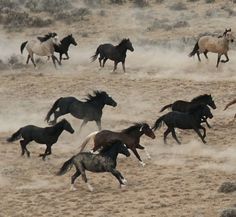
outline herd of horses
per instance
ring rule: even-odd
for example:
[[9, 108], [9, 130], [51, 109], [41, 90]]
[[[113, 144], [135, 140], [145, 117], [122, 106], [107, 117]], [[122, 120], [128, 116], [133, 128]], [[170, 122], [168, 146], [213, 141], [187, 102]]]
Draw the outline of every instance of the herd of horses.
[[[22, 127], [10, 136], [6, 141], [13, 142], [20, 139], [21, 153], [22, 157], [26, 153], [29, 158], [30, 153], [26, 146], [32, 141], [41, 144], [46, 144], [45, 152], [38, 155], [44, 160], [47, 156], [52, 154], [52, 145], [56, 143], [59, 137], [64, 130], [72, 134], [74, 133], [74, 129], [65, 118], [57, 122], [59, 117], [69, 113], [76, 118], [83, 120], [78, 132], [90, 121], [95, 121], [98, 127], [98, 131], [92, 133], [87, 136], [82, 143], [79, 153], [73, 156], [63, 164], [57, 175], [63, 175], [74, 165], [76, 169], [75, 173], [71, 178], [71, 189], [75, 190], [74, 183], [77, 177], [81, 175], [85, 183], [87, 183], [89, 190], [94, 190], [88, 182], [85, 172], [87, 170], [94, 172], [111, 172], [117, 179], [121, 187], [126, 185], [127, 181], [116, 168], [116, 161], [119, 153], [123, 154], [128, 157], [130, 153], [128, 149], [132, 151], [143, 167], [145, 164], [138, 153], [137, 149], [145, 150], [148, 158], [150, 158], [150, 154], [146, 150], [145, 146], [140, 144], [140, 138], [144, 135], [153, 139], [157, 138], [154, 133], [164, 122], [167, 128], [164, 134], [164, 141], [166, 144], [166, 137], [170, 132], [178, 144], [180, 144], [175, 132], [175, 128], [184, 129], [193, 129], [201, 139], [203, 143], [206, 143], [205, 139], [206, 135], [206, 128], [201, 124], [206, 123], [209, 128], [208, 118], [213, 118], [210, 108], [216, 109], [215, 103], [211, 95], [206, 94], [196, 97], [189, 102], [181, 100], [176, 101], [163, 107], [160, 111], [161, 112], [170, 107], [171, 111], [158, 118], [152, 126], [144, 122], [134, 124], [120, 131], [102, 130], [101, 124], [102, 112], [105, 105], [116, 107], [118, 103], [104, 91], [94, 91], [93, 94], [88, 94], [87, 98], [83, 101], [77, 99], [73, 97], [62, 97], [56, 100], [48, 112], [45, 119], [50, 126], [43, 128], [33, 125], [29, 125]], [[91, 139], [94, 145], [90, 152], [83, 152], [86, 146]], [[227, 104], [226, 109], [232, 104], [236, 103], [236, 99], [234, 102]], [[199, 131], [203, 129], [203, 134]]]
[[[129, 148], [143, 167], [145, 164], [138, 153], [137, 149], [145, 150], [149, 159], [150, 155], [143, 144], [140, 144], [140, 138], [144, 135], [152, 139], [156, 138], [154, 131], [160, 128], [164, 123], [167, 127], [164, 133], [164, 143], [166, 143], [167, 137], [170, 133], [177, 143], [181, 144], [176, 134], [175, 129], [193, 129], [200, 138], [203, 143], [206, 143], [206, 128], [201, 124], [205, 124], [211, 128], [207, 120], [214, 118], [210, 108], [216, 109], [215, 103], [211, 95], [205, 94], [196, 97], [189, 102], [187, 101], [179, 100], [165, 106], [159, 111], [162, 112], [168, 108], [172, 110], [157, 119], [152, 126], [144, 122], [134, 124], [120, 131], [102, 130], [101, 118], [105, 104], [116, 108], [117, 103], [109, 94], [104, 91], [94, 91], [93, 94], [89, 94], [83, 102], [74, 97], [61, 97], [54, 102], [47, 114], [45, 120], [50, 126], [44, 128], [32, 125], [28, 125], [21, 128], [14, 133], [6, 141], [13, 142], [20, 139], [21, 155], [30, 157], [30, 153], [26, 146], [32, 141], [41, 144], [46, 144], [45, 152], [38, 155], [44, 160], [47, 156], [52, 154], [52, 145], [56, 143], [59, 137], [64, 130], [72, 134], [74, 130], [70, 123], [65, 119], [57, 121], [59, 117], [69, 113], [74, 117], [83, 120], [79, 129], [79, 133], [86, 124], [91, 121], [95, 121], [99, 130], [92, 133], [87, 136], [82, 143], [79, 153], [73, 156], [65, 162], [56, 175], [63, 175], [74, 166], [76, 170], [71, 179], [71, 189], [75, 190], [74, 183], [77, 177], [81, 176], [91, 192], [93, 188], [89, 183], [85, 171], [100, 172], [110, 172], [118, 181], [121, 187], [126, 185], [127, 181], [121, 173], [116, 168], [118, 154], [122, 154], [128, 157], [130, 155]], [[27, 65], [30, 59], [36, 68], [34, 54], [41, 56], [51, 57], [54, 65], [56, 68], [56, 61], [60, 66], [62, 60], [69, 59], [68, 51], [70, 44], [78, 45], [71, 33], [60, 41], [56, 32], [51, 32], [44, 36], [31, 40], [23, 42], [21, 46], [21, 54], [25, 48], [28, 50]], [[207, 59], [207, 52], [218, 53], [217, 68], [220, 61], [224, 63], [228, 61], [229, 42], [233, 42], [234, 38], [231, 29], [226, 29], [222, 36], [217, 37], [211, 36], [203, 36], [197, 42], [189, 56], [194, 56], [196, 53], [200, 62], [200, 54], [203, 53]], [[91, 58], [92, 61], [99, 60], [100, 67], [103, 67], [108, 59], [114, 61], [114, 66], [113, 71], [117, 70], [117, 64], [121, 61], [125, 73], [125, 62], [127, 50], [134, 51], [134, 49], [130, 39], [123, 39], [118, 45], [106, 44], [99, 45], [95, 53]], [[91, 139], [93, 142], [93, 149], [89, 152], [83, 152], [86, 146]], [[226, 105], [225, 109], [236, 103], [236, 99]], [[59, 60], [53, 53], [55, 52], [59, 53]], [[225, 55], [226, 60], [220, 60], [222, 55]], [[61, 58], [64, 54], [67, 58]]]
[[[65, 37], [60, 41], [59, 41], [57, 33], [51, 32], [43, 37], [37, 37], [37, 39], [26, 41], [21, 44], [21, 54], [26, 46], [28, 53], [26, 64], [28, 64], [30, 59], [36, 68], [36, 64], [34, 60], [34, 54], [41, 56], [47, 56], [49, 60], [51, 56], [54, 65], [56, 68], [56, 61], [60, 66], [62, 59], [66, 60], [69, 59], [68, 51], [70, 44], [77, 45], [77, 43], [74, 38], [71, 34]], [[207, 60], [208, 58], [207, 53], [210, 52], [217, 53], [218, 55], [216, 67], [218, 67], [220, 62], [225, 63], [229, 61], [228, 53], [229, 47], [229, 43], [234, 41], [235, 38], [231, 30], [232, 29], [225, 29], [224, 33], [218, 37], [214, 36], [208, 35], [203, 36], [198, 39], [192, 51], [188, 56], [191, 57], [197, 54], [199, 62], [201, 61], [200, 55], [202, 52]], [[121, 62], [123, 67], [123, 71], [125, 72], [125, 62], [127, 50], [133, 52], [134, 50], [132, 43], [129, 39], [123, 39], [119, 44], [115, 46], [109, 43], [99, 45], [95, 53], [91, 58], [92, 62], [96, 60], [99, 54], [99, 61], [100, 67], [104, 67], [105, 64], [108, 59], [114, 61], [114, 66], [113, 71], [117, 70], [117, 64]], [[54, 52], [59, 53], [59, 60], [54, 54]], [[222, 55], [226, 56], [226, 60], [221, 60]], [[63, 53], [67, 58], [62, 58]]]

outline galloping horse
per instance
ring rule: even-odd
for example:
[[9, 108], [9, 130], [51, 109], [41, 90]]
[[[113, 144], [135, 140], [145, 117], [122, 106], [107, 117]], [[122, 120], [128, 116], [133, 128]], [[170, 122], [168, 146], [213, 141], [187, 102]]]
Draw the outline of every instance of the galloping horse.
[[[174, 111], [183, 112], [185, 113], [189, 111], [192, 107], [197, 105], [200, 104], [209, 105], [211, 108], [216, 109], [216, 106], [214, 100], [213, 100], [211, 95], [205, 94], [204, 95], [200, 95], [194, 98], [189, 102], [188, 101], [178, 100], [173, 103], [167, 105], [163, 107], [160, 111], [161, 112], [168, 108], [171, 108], [173, 112]], [[211, 127], [207, 121], [207, 119], [203, 117], [202, 122], [205, 122], [210, 129]]]
[[[119, 44], [115, 46], [111, 44], [101, 44], [97, 49], [95, 55], [94, 54], [91, 58], [93, 63], [97, 58], [100, 53], [99, 61], [100, 65], [100, 67], [104, 67], [106, 61], [109, 59], [114, 61], [114, 67], [113, 71], [115, 71], [117, 68], [117, 64], [120, 62], [122, 62], [123, 70], [125, 73], [125, 62], [126, 54], [127, 50], [129, 50], [133, 53], [134, 49], [130, 40], [131, 39], [123, 39]], [[103, 64], [102, 62], [103, 59]]]
[[[193, 129], [198, 135], [201, 139], [203, 143], [207, 143], [204, 139], [206, 136], [206, 130], [202, 125], [201, 127], [201, 122], [203, 117], [209, 118], [213, 118], [213, 116], [208, 106], [207, 106], [203, 104], [199, 104], [201, 105], [196, 105], [191, 108], [187, 113], [185, 113], [174, 111], [168, 113], [164, 115], [157, 119], [153, 127], [153, 131], [161, 127], [163, 122], [164, 123], [166, 124], [168, 128], [167, 129], [164, 133], [164, 143], [166, 143], [167, 134], [172, 133], [172, 137], [175, 139], [178, 144], [181, 144], [177, 137], [175, 132], [175, 128], [184, 129]], [[200, 129], [202, 129], [204, 133], [202, 136], [199, 130]]]
[[[234, 99], [234, 100], [228, 103], [224, 109], [225, 110], [230, 106], [236, 103], [236, 99]], [[234, 116], [234, 120], [236, 117], [236, 113]]]
[[[87, 136], [83, 142], [81, 146], [80, 152], [83, 151], [86, 145], [92, 137], [94, 141], [94, 146], [92, 150], [94, 152], [98, 150], [99, 148], [110, 145], [116, 141], [120, 141], [124, 144], [126, 144], [127, 148], [131, 149], [135, 155], [138, 159], [141, 165], [144, 166], [145, 164], [141, 159], [136, 149], [144, 149], [144, 147], [138, 143], [140, 143], [140, 137], [144, 134], [149, 137], [153, 139], [155, 138], [155, 135], [150, 127], [147, 123], [138, 123], [128, 128], [123, 130], [120, 132], [116, 132], [107, 130], [103, 130], [98, 132], [94, 132]], [[150, 157], [150, 156], [145, 149], [147, 156]]]
[[52, 57], [52, 60], [55, 67], [56, 69], [56, 64], [55, 60], [56, 60], [60, 66], [60, 64], [59, 60], [54, 56], [54, 50], [55, 52], [54, 45], [60, 45], [57, 34], [55, 33], [49, 33], [43, 37], [38, 37], [38, 39], [34, 39], [29, 41], [26, 41], [21, 44], [21, 53], [23, 53], [25, 46], [28, 52], [28, 55], [26, 63], [27, 65], [29, 61], [30, 58], [32, 62], [35, 68], [36, 68], [36, 65], [33, 57], [34, 53], [39, 56], [43, 56]]
[[196, 54], [197, 54], [199, 62], [200, 61], [201, 61], [200, 57], [200, 53], [204, 53], [205, 57], [208, 59], [207, 53], [209, 52], [218, 53], [218, 57], [216, 67], [218, 67], [220, 60], [222, 55], [225, 55], [226, 59], [227, 60], [221, 60], [222, 63], [225, 63], [229, 61], [228, 55], [227, 53], [229, 49], [229, 42], [233, 42], [234, 41], [234, 37], [232, 33], [231, 29], [226, 29], [222, 37], [206, 36], [204, 36], [200, 37], [200, 38], [195, 45], [192, 52], [189, 55], [190, 58]]
[[71, 177], [71, 190], [77, 190], [74, 186], [75, 179], [82, 174], [82, 178], [87, 185], [90, 191], [93, 191], [93, 187], [88, 183], [88, 180], [86, 176], [85, 170], [98, 173], [99, 172], [108, 172], [112, 173], [112, 175], [116, 177], [120, 184], [120, 187], [124, 187], [127, 182], [126, 180], [116, 168], [117, 162], [117, 157], [119, 153], [120, 153], [126, 156], [126, 157], [130, 156], [130, 154], [126, 146], [117, 140], [112, 146], [104, 148], [99, 154], [93, 154], [89, 152], [77, 153], [79, 154], [75, 155], [71, 158], [65, 162], [57, 174], [58, 175], [62, 175], [66, 173], [73, 165], [75, 166], [76, 170], [75, 174]]
[[51, 154], [51, 148], [53, 144], [57, 142], [58, 138], [64, 130], [69, 131], [72, 135], [74, 132], [74, 130], [70, 124], [67, 120], [63, 119], [58, 123], [55, 126], [43, 128], [32, 125], [28, 125], [19, 129], [18, 131], [14, 133], [11, 137], [7, 139], [8, 142], [12, 142], [17, 140], [21, 138], [23, 138], [20, 142], [22, 150], [22, 155], [24, 155], [26, 150], [26, 152], [28, 157], [30, 157], [30, 153], [27, 149], [26, 146], [32, 141], [34, 141], [40, 144], [46, 144], [47, 147], [44, 154], [40, 154], [39, 157], [40, 157], [44, 160], [46, 156]]
[[[101, 124], [102, 110], [106, 104], [115, 107], [117, 106], [117, 104], [113, 99], [112, 97], [108, 95], [105, 91], [94, 91], [94, 96], [89, 94], [85, 102], [83, 102], [79, 100], [74, 97], [62, 97], [56, 100], [55, 102], [47, 114], [45, 121], [46, 121], [51, 124], [55, 124], [57, 120], [57, 118], [61, 116], [69, 113], [75, 117], [79, 119], [83, 119], [83, 121], [80, 127], [79, 132], [80, 132], [84, 125], [85, 126], [88, 122], [89, 121], [96, 121], [99, 130], [101, 130]], [[50, 122], [50, 117], [53, 113], [54, 115], [54, 120]]]

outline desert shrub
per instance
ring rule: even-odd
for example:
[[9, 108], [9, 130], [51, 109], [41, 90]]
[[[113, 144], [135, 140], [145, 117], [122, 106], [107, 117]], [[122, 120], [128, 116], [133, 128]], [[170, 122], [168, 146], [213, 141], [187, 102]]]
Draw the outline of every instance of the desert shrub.
[[215, 0], [205, 0], [206, 3], [215, 3]]
[[16, 1], [8, 0], [0, 0], [0, 10], [5, 9], [3, 8], [15, 9], [19, 7], [18, 3]]
[[169, 19], [155, 19], [150, 27], [148, 27], [149, 32], [150, 31], [153, 31], [157, 29], [171, 30], [169, 29], [171, 29], [171, 25], [169, 23]]
[[226, 182], [222, 183], [222, 184], [218, 190], [218, 192], [229, 193], [236, 191], [236, 181], [235, 183], [231, 182]]
[[92, 7], [96, 7], [101, 5], [102, 4], [102, 0], [84, 0], [84, 2], [87, 6]]
[[176, 2], [178, 3], [175, 3], [169, 7], [171, 10], [186, 10], [187, 8], [185, 4], [181, 2]]
[[139, 7], [143, 7], [148, 6], [148, 1], [146, 0], [134, 0], [134, 5]]
[[110, 0], [110, 3], [113, 4], [120, 4], [120, 5], [126, 2], [124, 1], [126, 0]]
[[20, 29], [23, 27], [44, 27], [49, 25], [52, 24], [52, 20], [50, 19], [42, 19], [38, 17], [33, 17], [29, 16], [29, 14], [25, 12], [21, 12], [11, 11], [3, 17], [2, 16], [2, 20], [1, 20], [5, 28], [12, 29]]
[[8, 68], [8, 65], [5, 63], [0, 59], [0, 70], [4, 70]]
[[172, 27], [174, 28], [178, 28], [187, 27], [189, 26], [189, 23], [186, 21], [179, 21], [175, 23], [174, 23]]
[[56, 20], [62, 20], [66, 22], [66, 23], [79, 22], [77, 21], [85, 20], [85, 17], [91, 14], [91, 11], [87, 8], [76, 8], [78, 9], [74, 9], [70, 11], [64, 11], [57, 13], [54, 14], [54, 16]]
[[223, 210], [221, 214], [220, 213], [220, 217], [235, 217], [236, 215], [236, 208], [230, 208]]
[[68, 0], [27, 0], [26, 4], [25, 2], [25, 7], [29, 9], [34, 12], [47, 12], [52, 13], [56, 11], [71, 9], [72, 7], [71, 2]]
[[156, 4], [157, 2], [159, 4], [164, 2], [164, 0], [156, 0]]
[[196, 2], [200, 0], [198, 0], [187, 0], [187, 2]]
[[15, 69], [24, 68], [28, 66], [24, 64], [23, 64], [21, 60], [21, 57], [17, 55], [14, 54], [10, 56], [7, 62], [8, 62], [8, 64], [11, 68]]

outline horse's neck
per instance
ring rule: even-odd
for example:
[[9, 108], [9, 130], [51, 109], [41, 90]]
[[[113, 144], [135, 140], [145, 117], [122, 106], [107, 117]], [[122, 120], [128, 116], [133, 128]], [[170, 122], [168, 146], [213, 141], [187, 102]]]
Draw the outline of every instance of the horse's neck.
[[120, 45], [119, 47], [119, 45], [115, 47], [118, 49], [120, 53], [125, 54], [126, 54], [127, 50], [127, 48], [123, 46]]
[[89, 104], [96, 105], [97, 108], [102, 110], [104, 108], [105, 104], [105, 103], [100, 100], [97, 100], [95, 99], [91, 101], [90, 100]]
[[224, 37], [219, 39], [221, 40], [223, 45], [228, 49], [229, 49], [229, 41]]
[[68, 49], [71, 43], [69, 43], [71, 42], [65, 39], [64, 38], [61, 42], [61, 43], [64, 47]]
[[200, 112], [195, 112], [197, 113], [193, 113], [192, 115], [196, 121], [200, 122], [202, 117], [202, 116]]
[[133, 131], [132, 131], [128, 133], [125, 133], [128, 135], [134, 138], [135, 139], [139, 139], [143, 134], [143, 132], [138, 129]]
[[57, 123], [59, 124], [54, 125], [52, 128], [53, 133], [58, 136], [60, 136], [60, 135], [64, 129], [62, 125], [62, 123]]
[[109, 158], [113, 161], [116, 162], [118, 154], [117, 150], [116, 149], [115, 144], [110, 150], [103, 154], [104, 157], [108, 157]]

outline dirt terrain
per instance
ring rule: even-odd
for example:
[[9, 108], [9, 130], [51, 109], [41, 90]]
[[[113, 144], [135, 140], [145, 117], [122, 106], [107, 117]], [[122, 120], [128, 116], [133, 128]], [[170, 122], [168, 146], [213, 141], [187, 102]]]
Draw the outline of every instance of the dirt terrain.
[[[208, 4], [201, 0], [195, 2], [183, 1], [186, 9], [171, 10], [174, 1], [164, 1], [160, 4], [150, 0], [148, 7], [140, 8], [129, 2], [119, 5], [106, 3], [95, 7], [73, 0], [73, 6], [90, 8], [91, 14], [82, 21], [68, 24], [58, 21], [48, 27], [38, 28], [24, 28], [20, 31], [9, 31], [2, 26], [0, 46], [1, 50], [0, 59], [5, 63], [15, 54], [20, 64], [7, 64], [6, 68], [0, 71], [0, 205], [0, 217], [57, 216], [83, 216], [106, 217], [110, 216], [171, 217], [218, 217], [222, 210], [236, 205], [235, 193], [224, 194], [217, 191], [220, 185], [226, 181], [236, 181], [236, 149], [235, 144], [236, 122], [230, 122], [236, 112], [235, 105], [223, 112], [226, 103], [235, 98], [236, 73], [235, 75], [236, 59], [235, 44], [230, 45], [229, 62], [216, 69], [216, 54], [209, 54], [209, 62], [202, 57], [202, 62], [198, 63], [196, 58], [189, 58], [188, 54], [192, 49], [199, 34], [207, 32], [221, 34], [227, 28], [236, 29], [234, 9], [236, 5], [232, 2], [218, 1]], [[142, 167], [132, 153], [130, 158], [120, 156], [118, 160], [118, 168], [128, 181], [126, 189], [120, 189], [116, 180], [112, 175], [105, 173], [101, 174], [87, 173], [89, 180], [95, 191], [91, 193], [80, 177], [76, 183], [77, 191], [70, 191], [70, 178], [75, 169], [58, 178], [55, 174], [63, 163], [79, 150], [81, 143], [86, 136], [97, 129], [95, 122], [90, 122], [78, 136], [78, 131], [81, 121], [69, 115], [64, 116], [71, 123], [76, 132], [72, 135], [64, 131], [57, 143], [52, 148], [53, 154], [44, 162], [37, 155], [45, 150], [45, 146], [33, 142], [27, 147], [31, 152], [31, 158], [21, 157], [19, 142], [7, 143], [6, 138], [21, 127], [28, 124], [45, 126], [44, 117], [55, 100], [62, 96], [74, 96], [81, 99], [94, 90], [104, 90], [112, 96], [118, 104], [116, 108], [105, 106], [102, 122], [103, 129], [120, 130], [128, 127], [135, 122], [145, 121], [151, 125], [162, 115], [159, 111], [163, 106], [179, 99], [190, 100], [194, 97], [205, 93], [212, 94], [218, 109], [212, 111], [214, 118], [209, 121], [213, 128], [207, 130], [207, 144], [202, 144], [195, 132], [177, 130], [177, 135], [183, 145], [177, 145], [170, 135], [166, 146], [163, 142], [163, 134], [165, 127], [155, 132], [156, 136], [155, 140], [143, 136], [141, 140], [153, 158], [147, 159], [144, 151], [138, 151], [146, 165]], [[46, 62], [46, 58], [41, 58], [42, 62], [36, 71], [31, 63], [25, 68], [26, 52], [22, 57], [19, 53], [20, 44], [24, 41], [46, 33], [51, 30], [57, 32], [61, 38], [72, 32], [78, 43], [78, 47], [71, 46], [69, 53], [71, 58], [56, 70], [50, 61]], [[99, 44], [109, 42], [116, 44], [125, 37], [131, 40], [135, 49], [133, 53], [127, 51], [127, 74], [123, 72], [120, 64], [116, 73], [112, 73], [113, 63], [108, 61], [104, 69], [99, 69], [98, 62], [90, 63], [90, 59]], [[181, 20], [189, 22], [181, 27], [173, 26]], [[166, 26], [154, 25], [155, 20]]]

